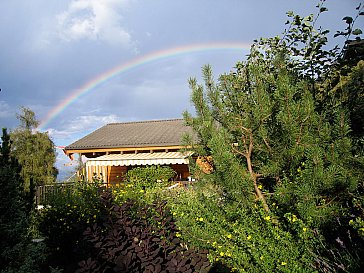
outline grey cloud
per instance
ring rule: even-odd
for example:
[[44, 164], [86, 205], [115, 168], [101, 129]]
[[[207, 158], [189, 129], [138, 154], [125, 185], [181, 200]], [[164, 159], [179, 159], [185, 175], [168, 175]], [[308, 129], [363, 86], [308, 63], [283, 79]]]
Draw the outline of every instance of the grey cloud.
[[67, 10], [60, 13], [56, 16], [58, 25], [59, 34], [62, 39], [67, 41], [87, 39], [104, 41], [112, 45], [130, 46], [132, 43], [132, 39], [130, 34], [122, 25], [122, 16], [123, 8], [128, 1], [108, 0], [109, 1], [86, 0], [73, 0], [68, 6]]

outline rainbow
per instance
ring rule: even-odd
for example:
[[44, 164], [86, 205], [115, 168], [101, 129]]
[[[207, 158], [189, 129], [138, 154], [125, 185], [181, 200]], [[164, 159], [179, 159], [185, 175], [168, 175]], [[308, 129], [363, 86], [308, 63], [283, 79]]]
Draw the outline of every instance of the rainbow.
[[239, 51], [248, 50], [251, 44], [235, 42], [214, 42], [216, 43], [202, 44], [196, 44], [180, 46], [157, 51], [138, 57], [115, 67], [97, 76], [78, 88], [72, 91], [70, 95], [64, 99], [52, 109], [47, 114], [38, 127], [39, 130], [44, 130], [52, 120], [53, 120], [70, 105], [82, 96], [88, 93], [105, 82], [125, 72], [155, 61], [172, 57], [178, 56], [189, 53], [211, 51]]

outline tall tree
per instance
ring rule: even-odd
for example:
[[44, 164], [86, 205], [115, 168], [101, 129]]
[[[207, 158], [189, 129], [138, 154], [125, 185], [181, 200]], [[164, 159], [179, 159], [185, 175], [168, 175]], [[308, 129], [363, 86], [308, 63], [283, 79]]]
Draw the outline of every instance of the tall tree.
[[10, 137], [8, 134], [6, 129], [3, 129], [2, 140], [0, 147], [0, 270], [4, 269], [12, 259], [11, 255], [14, 246], [20, 242], [26, 228], [24, 208], [23, 206], [21, 190], [22, 186], [22, 181], [20, 175], [19, 175], [21, 168], [17, 161], [10, 154]]
[[[282, 38], [277, 37], [255, 41], [246, 62], [238, 62], [233, 72], [219, 76], [217, 83], [213, 79], [211, 66], [203, 67], [203, 84], [198, 84], [194, 78], [189, 81], [196, 114], [184, 113], [186, 121], [199, 135], [200, 143], [196, 147], [197, 153], [213, 157], [214, 165], [213, 181], [221, 186], [230, 198], [251, 207], [255, 206], [258, 199], [266, 213], [271, 214], [271, 206], [277, 203], [280, 209], [274, 211], [277, 220], [284, 215], [293, 214], [312, 226], [332, 241], [337, 239], [347, 246], [353, 242], [348, 234], [353, 231], [349, 226], [349, 219], [362, 223], [364, 199], [362, 194], [364, 162], [363, 153], [357, 150], [353, 144], [353, 132], [360, 132], [352, 122], [362, 110], [362, 96], [363, 68], [361, 61], [350, 68], [345, 67], [347, 77], [341, 77], [338, 85], [327, 85], [335, 74], [333, 70], [339, 71], [344, 68], [338, 64], [340, 56], [338, 49], [325, 50], [327, 32], [313, 28], [318, 16], [301, 17], [289, 12], [288, 29]], [[363, 242], [361, 238], [357, 246], [350, 245], [355, 254], [363, 250]], [[328, 11], [320, 1], [318, 14]], [[361, 10], [359, 5], [359, 14], [364, 14]]]
[[19, 127], [14, 130], [10, 135], [13, 143], [11, 153], [18, 161], [22, 167], [21, 176], [24, 181], [24, 192], [32, 192], [35, 186], [54, 182], [57, 174], [57, 170], [54, 166], [56, 159], [56, 154], [54, 145], [47, 132], [43, 133], [36, 130], [39, 123], [35, 116], [34, 112], [28, 108], [22, 107], [21, 109], [21, 113], [16, 116], [20, 122]]

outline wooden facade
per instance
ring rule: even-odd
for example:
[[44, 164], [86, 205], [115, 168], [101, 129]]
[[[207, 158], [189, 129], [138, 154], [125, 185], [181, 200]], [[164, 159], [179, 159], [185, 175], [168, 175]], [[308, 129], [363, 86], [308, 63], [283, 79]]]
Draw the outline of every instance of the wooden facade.
[[[138, 167], [142, 167], [138, 165], [132, 166], [86, 166], [86, 171], [85, 169], [86, 177], [87, 181], [91, 181], [95, 178], [103, 181], [109, 186], [118, 185], [123, 182], [125, 176], [127, 172], [133, 168]], [[163, 166], [168, 166], [172, 168], [176, 173], [175, 177], [172, 177], [173, 181], [187, 181], [190, 175], [189, 168], [188, 164], [170, 164], [168, 165], [160, 165]], [[143, 165], [146, 166], [148, 165]]]

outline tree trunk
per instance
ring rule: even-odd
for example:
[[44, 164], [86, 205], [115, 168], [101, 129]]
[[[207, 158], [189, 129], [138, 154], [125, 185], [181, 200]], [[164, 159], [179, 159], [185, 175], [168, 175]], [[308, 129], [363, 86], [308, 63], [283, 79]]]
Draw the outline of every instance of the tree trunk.
[[261, 202], [262, 202], [264, 210], [268, 212], [270, 211], [265, 198], [262, 192], [258, 187], [257, 180], [257, 175], [254, 171], [252, 167], [251, 157], [253, 148], [253, 137], [251, 131], [250, 134], [250, 139], [248, 151], [247, 150], [246, 156], [247, 164], [249, 172], [253, 181], [255, 192]]

